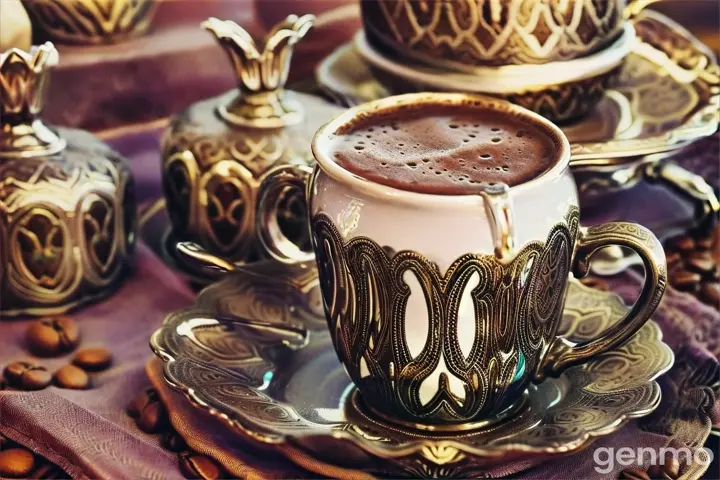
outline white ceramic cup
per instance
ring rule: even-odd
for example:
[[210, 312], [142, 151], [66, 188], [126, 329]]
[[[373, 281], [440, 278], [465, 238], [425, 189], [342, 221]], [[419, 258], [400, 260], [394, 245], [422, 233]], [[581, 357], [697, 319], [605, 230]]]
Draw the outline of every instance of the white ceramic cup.
[[[577, 190], [568, 166], [570, 153], [568, 141], [558, 127], [530, 111], [501, 100], [471, 94], [421, 93], [386, 98], [347, 110], [317, 131], [312, 145], [317, 167], [286, 166], [278, 168], [260, 185], [258, 227], [262, 243], [272, 257], [283, 262], [313, 259], [313, 253], [303, 252], [282, 236], [273, 212], [281, 191], [292, 187], [304, 190], [309, 206], [310, 224], [328, 321], [338, 355], [359, 388], [365, 404], [378, 414], [420, 425], [437, 425], [486, 419], [513, 410], [530, 381], [539, 381], [624, 342], [642, 326], [656, 307], [664, 290], [666, 270], [663, 250], [654, 235], [639, 225], [621, 222], [580, 229]], [[555, 145], [558, 160], [548, 171], [520, 185], [489, 184], [475, 195], [438, 195], [401, 190], [369, 181], [335, 164], [330, 149], [334, 135], [359, 117], [370, 117], [411, 105], [415, 116], [420, 104], [435, 105], [463, 104], [466, 108], [491, 109], [542, 130]], [[622, 320], [592, 341], [578, 346], [556, 336], [570, 272], [585, 276], [591, 254], [611, 243], [637, 250], [646, 268], [646, 282], [638, 301]]]

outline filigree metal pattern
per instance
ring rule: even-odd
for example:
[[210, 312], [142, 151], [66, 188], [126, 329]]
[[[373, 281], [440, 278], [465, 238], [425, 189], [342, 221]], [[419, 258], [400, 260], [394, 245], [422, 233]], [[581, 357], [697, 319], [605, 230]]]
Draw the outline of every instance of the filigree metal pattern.
[[59, 133], [68, 141], [68, 147], [62, 152], [51, 156], [0, 160], [0, 222], [4, 229], [3, 242], [7, 260], [0, 268], [2, 315], [60, 311], [107, 293], [108, 289], [118, 284], [134, 250], [136, 224], [134, 211], [135, 200], [131, 173], [121, 157], [95, 138], [84, 132], [60, 129]]
[[48, 314], [64, 310], [107, 294], [113, 286], [117, 286], [134, 250], [135, 236], [135, 198], [131, 174], [122, 157], [91, 135], [82, 131], [47, 127], [39, 117], [51, 71], [58, 61], [58, 53], [50, 41], [27, 52], [12, 48], [0, 56], [0, 235], [0, 311], [3, 315]]
[[[720, 116], [720, 77], [717, 64], [711, 52], [688, 32], [668, 18], [656, 12], [644, 11], [632, 21], [640, 40], [626, 60], [611, 88], [588, 115], [572, 123], [561, 125], [570, 142], [572, 154], [571, 166], [575, 169], [591, 163], [595, 166], [619, 164], [629, 157], [668, 151], [711, 134], [717, 129]], [[346, 45], [318, 66], [316, 78], [322, 89], [327, 90], [329, 95], [347, 105], [352, 105], [378, 99], [389, 94], [384, 84], [390, 85], [398, 79], [383, 78], [382, 83], [377, 80], [383, 74], [369, 67], [355, 49]], [[535, 108], [543, 108], [548, 112], [560, 111], [553, 102], [562, 103], [559, 99], [572, 98], [558, 95], [564, 86], [559, 86], [557, 94], [551, 93], [552, 99], [542, 99], [532, 94], [511, 100]], [[425, 89], [411, 80], [405, 82], [404, 88], [411, 91]], [[588, 91], [595, 91], [589, 85]]]
[[534, 64], [569, 59], [590, 54], [606, 46], [621, 33], [624, 1], [573, 0], [562, 2], [544, 2], [533, 0], [512, 1], [508, 0], [413, 1], [409, 0], [362, 0], [363, 23], [370, 40], [377, 45], [394, 50], [423, 61], [459, 69], [481, 65]]
[[[626, 344], [530, 389], [527, 409], [505, 422], [486, 429], [450, 435], [426, 434], [397, 428], [354, 408], [350, 378], [337, 360], [323, 315], [316, 311], [313, 319], [295, 316], [291, 322], [273, 312], [291, 310], [298, 296], [260, 295], [282, 305], [268, 305], [257, 323], [250, 318], [243, 324], [217, 322], [219, 305], [253, 302], [256, 294], [235, 285], [254, 283], [265, 276], [264, 288], [273, 288], [279, 274], [286, 288], [294, 283], [297, 294], [317, 290], [317, 275], [280, 265], [255, 264], [249, 277], [242, 270], [228, 275], [201, 295], [201, 305], [170, 315], [151, 339], [153, 349], [165, 362], [166, 381], [185, 394], [200, 408], [224, 420], [244, 437], [271, 445], [291, 441], [321, 461], [361, 469], [380, 475], [426, 477], [481, 477], [487, 465], [519, 458], [531, 461], [582, 449], [597, 436], [606, 435], [621, 427], [628, 419], [648, 414], [658, 405], [660, 391], [654, 379], [672, 366], [672, 351], [661, 342], [661, 331], [651, 320]], [[592, 339], [601, 331], [613, 324], [628, 310], [615, 294], [593, 290], [571, 280], [567, 291], [564, 314], [557, 332], [576, 342]], [[287, 343], [286, 326], [304, 324], [310, 335], [308, 344]], [[358, 447], [368, 455], [357, 456]]]
[[155, 8], [155, 0], [22, 0], [30, 16], [34, 27], [40, 30], [51, 39], [62, 43], [81, 44], [100, 44], [117, 42], [145, 32], [150, 25]]
[[[256, 199], [259, 186], [271, 168], [287, 164], [311, 164], [310, 140], [316, 129], [340, 110], [317, 98], [285, 90], [291, 56], [296, 45], [311, 27], [314, 17], [290, 15], [270, 32], [266, 38], [256, 41], [243, 29], [233, 22], [211, 18], [203, 24], [216, 38], [230, 59], [238, 80], [238, 89], [196, 104], [173, 119], [165, 136], [163, 148], [163, 186], [175, 240], [196, 242], [210, 252], [233, 262], [248, 263], [263, 257], [262, 251], [255, 228]], [[309, 246], [309, 237], [306, 226], [306, 207], [303, 198], [289, 191], [279, 202], [277, 219], [279, 226], [290, 240], [301, 246]]]
[[[563, 222], [552, 229], [545, 242], [533, 242], [523, 247], [508, 265], [501, 264], [493, 255], [467, 254], [455, 260], [444, 274], [421, 254], [409, 251], [391, 253], [365, 236], [345, 241], [332, 220], [323, 213], [312, 219], [313, 240], [329, 327], [340, 356], [351, 377], [374, 408], [392, 417], [424, 422], [459, 422], [492, 415], [507, 407], [527, 385], [538, 365], [540, 355], [554, 338], [559, 321], [578, 227], [578, 209], [572, 208]], [[408, 300], [412, 295], [424, 296], [427, 319], [427, 335], [421, 347], [411, 345], [407, 335], [422, 319], [407, 317]], [[475, 323], [460, 331], [460, 311], [469, 299]], [[474, 337], [471, 349], [461, 347], [459, 335]], [[408, 273], [419, 283], [420, 291], [411, 292]], [[462, 386], [451, 388], [450, 381], [460, 381]]]

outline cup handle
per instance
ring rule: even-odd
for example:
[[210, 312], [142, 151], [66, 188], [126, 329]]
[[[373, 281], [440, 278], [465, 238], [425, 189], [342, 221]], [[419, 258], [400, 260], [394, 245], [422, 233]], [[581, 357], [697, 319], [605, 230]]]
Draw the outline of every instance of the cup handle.
[[648, 229], [636, 224], [625, 222], [611, 222], [596, 226], [580, 229], [572, 268], [575, 278], [585, 277], [589, 270], [589, 262], [592, 255], [601, 248], [611, 245], [623, 246], [634, 250], [641, 258], [645, 268], [645, 281], [640, 294], [632, 308], [616, 323], [601, 333], [599, 337], [582, 343], [576, 344], [558, 336], [549, 346], [535, 373], [535, 382], [542, 381], [548, 376], [556, 377], [569, 367], [585, 362], [597, 355], [621, 345], [636, 333], [644, 324], [655, 310], [662, 297], [667, 282], [667, 270], [664, 251], [659, 241]]
[[310, 261], [314, 259], [314, 253], [303, 251], [283, 234], [277, 222], [277, 206], [280, 199], [280, 195], [288, 190], [297, 190], [303, 194], [307, 203], [308, 197], [306, 190], [313, 172], [313, 168], [306, 165], [283, 165], [270, 170], [260, 184], [257, 197], [258, 201], [256, 220], [256, 230], [263, 249], [268, 256], [282, 263], [292, 263]]
[[484, 186], [480, 194], [485, 206], [485, 210], [489, 221], [494, 245], [494, 252], [497, 259], [501, 261], [506, 261], [511, 259], [515, 253], [515, 228], [512, 204], [509, 193], [510, 190], [508, 185], [504, 183], [492, 183]]

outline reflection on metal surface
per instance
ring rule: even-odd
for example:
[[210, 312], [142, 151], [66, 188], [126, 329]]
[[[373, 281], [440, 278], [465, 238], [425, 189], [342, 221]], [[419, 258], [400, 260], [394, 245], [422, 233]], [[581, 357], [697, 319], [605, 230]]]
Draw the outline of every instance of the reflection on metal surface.
[[31, 17], [34, 28], [39, 30], [53, 40], [61, 43], [82, 44], [102, 44], [119, 42], [144, 33], [150, 25], [155, 9], [155, 0], [21, 0]]
[[[314, 17], [291, 15], [276, 26], [263, 40], [254, 41], [246, 31], [233, 22], [211, 19], [204, 23], [205, 28], [212, 32], [228, 56], [237, 76], [238, 88], [211, 99], [198, 102], [172, 119], [163, 141], [162, 184], [175, 240], [196, 242], [209, 252], [231, 262], [249, 263], [265, 257], [255, 226], [258, 188], [272, 168], [289, 164], [308, 165], [312, 163], [310, 141], [315, 130], [341, 110], [318, 98], [285, 89], [292, 54], [296, 45], [309, 30]], [[298, 246], [309, 248], [306, 206], [301, 195], [288, 190], [277, 201], [276, 224], [286, 238]]]
[[38, 118], [43, 106], [43, 96], [52, 68], [58, 61], [58, 52], [49, 42], [28, 52], [12, 49], [0, 55], [0, 299], [3, 315], [38, 314], [54, 314], [107, 295], [119, 285], [134, 253], [136, 223], [134, 185], [131, 173], [123, 158], [89, 133], [67, 129], [51, 129]]
[[492, 0], [482, 3], [475, 1], [436, 2], [420, 3], [410, 0], [362, 0], [361, 4], [363, 12], [363, 23], [370, 40], [380, 48], [389, 49], [404, 57], [451, 70], [471, 71], [474, 66], [498, 66], [512, 64], [534, 64], [565, 60], [590, 54], [605, 47], [619, 35], [624, 21], [623, 10], [625, 0], [608, 0], [601, 2], [590, 2], [582, 0], [569, 0], [562, 2], [527, 1], [515, 2]]
[[[633, 22], [639, 39], [633, 51], [627, 58], [616, 83], [592, 112], [574, 124], [561, 126], [571, 142], [573, 167], [599, 163], [610, 165], [623, 163], [625, 158], [672, 150], [712, 133], [717, 129], [720, 103], [720, 74], [712, 52], [684, 29], [668, 18], [651, 11], [644, 11]], [[316, 77], [319, 85], [333, 97], [348, 105], [376, 99], [389, 94], [374, 78], [366, 63], [350, 44], [341, 47], [318, 66]]]
[[[271, 445], [290, 441], [321, 461], [358, 468], [378, 475], [428, 477], [445, 476], [465, 478], [480, 475], [488, 464], [523, 458], [552, 456], [580, 450], [596, 437], [618, 430], [628, 419], [648, 414], [659, 404], [660, 390], [653, 380], [672, 366], [672, 351], [661, 342], [661, 333], [655, 322], [648, 322], [628, 343], [528, 390], [528, 406], [522, 413], [483, 430], [447, 435], [397, 428], [352, 407], [352, 383], [337, 359], [321, 309], [307, 310], [317, 286], [317, 273], [309, 276], [292, 266], [265, 263], [250, 273], [232, 273], [202, 293], [196, 306], [170, 315], [152, 338], [152, 348], [165, 362], [165, 378], [175, 388], [185, 393], [198, 407], [224, 420], [242, 436]], [[591, 339], [616, 322], [628, 310], [616, 295], [591, 289], [571, 281], [559, 331], [575, 342]], [[213, 326], [203, 326], [196, 338], [204, 348], [175, 332], [185, 325], [192, 325], [194, 319], [228, 314], [228, 306], [243, 314], [281, 326], [290, 322], [310, 330], [310, 341], [304, 348], [294, 349], [284, 345], [282, 336], [241, 327], [229, 328], [221, 322]], [[256, 305], [254, 313], [244, 310], [248, 304]], [[368, 455], [356, 456], [358, 447]]]

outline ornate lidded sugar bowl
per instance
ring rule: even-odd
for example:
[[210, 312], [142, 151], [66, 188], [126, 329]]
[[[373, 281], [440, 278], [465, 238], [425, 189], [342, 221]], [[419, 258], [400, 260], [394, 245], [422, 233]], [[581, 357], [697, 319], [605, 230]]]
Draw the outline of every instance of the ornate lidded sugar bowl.
[[122, 157], [92, 135], [84, 131], [48, 127], [38, 117], [43, 105], [43, 96], [52, 67], [58, 63], [58, 52], [50, 42], [27, 51], [12, 49], [0, 54], [0, 314], [7, 316], [23, 314], [53, 314], [104, 296], [119, 284], [134, 250], [136, 228], [134, 186], [130, 171]]
[[143, 34], [149, 28], [155, 9], [155, 0], [22, 0], [31, 18], [34, 28], [48, 39], [58, 42], [73, 44], [103, 44], [119, 42], [131, 37]]
[[[342, 110], [316, 97], [284, 89], [288, 77], [290, 60], [295, 45], [311, 27], [315, 17], [290, 15], [267, 35], [263, 45], [257, 45], [245, 30], [233, 22], [211, 18], [202, 25], [215, 36], [230, 59], [238, 79], [238, 88], [214, 98], [197, 103], [172, 120], [164, 139], [162, 172], [164, 193], [172, 226], [171, 241], [194, 241], [210, 252], [232, 262], [248, 263], [261, 257], [261, 248], [255, 229], [256, 201], [257, 189], [269, 170], [287, 164], [307, 164], [313, 161], [310, 149], [311, 137], [318, 128]], [[304, 200], [293, 191], [281, 197], [278, 212], [278, 227], [298, 246], [309, 249]]]

